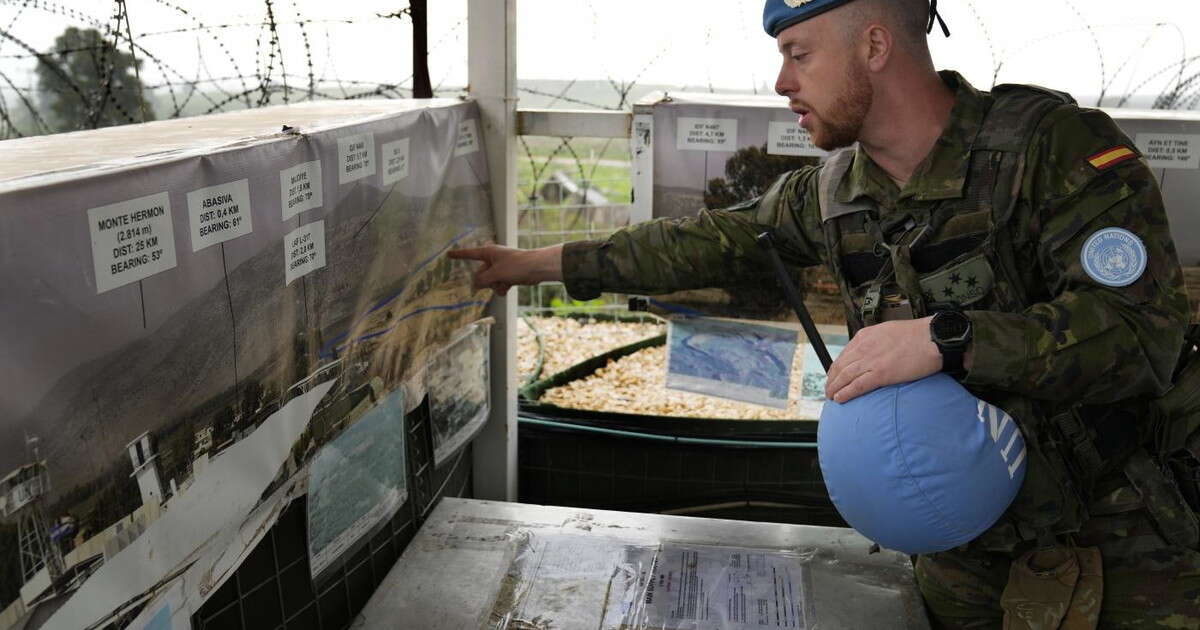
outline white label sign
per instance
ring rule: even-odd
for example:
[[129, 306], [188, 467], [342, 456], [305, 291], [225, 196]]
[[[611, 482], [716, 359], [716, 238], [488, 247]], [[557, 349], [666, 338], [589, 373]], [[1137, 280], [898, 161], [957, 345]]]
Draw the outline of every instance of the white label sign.
[[1162, 134], [1141, 133], [1136, 135], [1136, 144], [1151, 168], [1178, 169], [1195, 169], [1200, 168], [1200, 135]]
[[148, 277], [176, 266], [176, 255], [168, 192], [156, 194], [87, 210], [98, 294]]
[[326, 263], [326, 252], [324, 220], [302, 226], [288, 233], [285, 237], [284, 243], [285, 255], [285, 272], [286, 284], [290, 285], [294, 280], [316, 270], [323, 268]]
[[381, 148], [382, 158], [382, 181], [385, 186], [393, 184], [407, 177], [409, 173], [409, 151], [410, 141], [407, 137], [396, 141], [383, 144]]
[[652, 206], [654, 178], [653, 157], [652, 149], [654, 130], [653, 114], [634, 114], [632, 140], [633, 168], [633, 206], [630, 216], [631, 224], [652, 219]]
[[194, 253], [202, 249], [252, 232], [252, 224], [248, 180], [243, 179], [233, 182], [199, 189], [188, 193], [187, 198], [191, 231], [191, 239]]
[[458, 134], [454, 151], [453, 157], [458, 157], [476, 152], [478, 149], [478, 123], [476, 119], [471, 119], [460, 122], [458, 129]]
[[338, 160], [339, 184], [346, 184], [372, 175], [376, 172], [375, 159], [374, 135], [369, 133], [343, 137], [338, 139]]
[[790, 156], [806, 156], [821, 157], [828, 154], [814, 145], [810, 133], [796, 122], [769, 122], [768, 145], [768, 154]]
[[280, 172], [280, 180], [282, 219], [286, 221], [305, 211], [321, 207], [323, 203], [322, 175], [320, 160], [303, 163]]
[[718, 151], [733, 151], [737, 150], [738, 121], [734, 119], [716, 119], [683, 117], [678, 119], [677, 134], [677, 150]]

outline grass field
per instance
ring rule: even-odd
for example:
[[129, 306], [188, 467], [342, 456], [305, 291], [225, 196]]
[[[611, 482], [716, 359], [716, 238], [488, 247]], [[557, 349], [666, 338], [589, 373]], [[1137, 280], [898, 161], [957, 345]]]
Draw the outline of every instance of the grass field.
[[[628, 221], [628, 207], [632, 198], [628, 144], [626, 140], [580, 139], [565, 140], [557, 138], [525, 137], [518, 144], [518, 176], [519, 238], [521, 247], [540, 247], [577, 239], [603, 237]], [[552, 183], [554, 174], [561, 172], [578, 187], [598, 191], [609, 203], [584, 203], [578, 198], [555, 199], [555, 193], [561, 189]]]
[[518, 167], [518, 188], [522, 194], [521, 205], [528, 205], [530, 195], [535, 193], [555, 171], [561, 171], [578, 184], [589, 182], [613, 203], [631, 203], [631, 186], [628, 141], [619, 139], [599, 139], [589, 138], [565, 139], [542, 137], [523, 137], [518, 143], [517, 155]]

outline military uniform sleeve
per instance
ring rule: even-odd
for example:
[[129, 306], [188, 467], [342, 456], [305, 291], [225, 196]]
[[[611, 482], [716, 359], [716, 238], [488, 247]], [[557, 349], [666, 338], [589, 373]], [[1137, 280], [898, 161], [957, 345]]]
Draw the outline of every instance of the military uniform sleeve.
[[[1169, 385], [1188, 319], [1188, 304], [1180, 268], [1157, 183], [1145, 162], [1136, 154], [1133, 143], [1102, 112], [1071, 107], [1051, 113], [1038, 140], [1029, 148], [1022, 197], [1030, 201], [1025, 220], [1016, 222], [1036, 262], [1041, 287], [1027, 287], [1045, 298], [1019, 313], [969, 311], [973, 323], [972, 366], [964, 382], [1058, 402], [1100, 404], [1164, 391]], [[1145, 269], [1137, 276], [1138, 261], [1108, 254], [1112, 268], [1096, 268], [1094, 256], [1091, 273], [1085, 268], [1082, 254], [1089, 237], [1116, 227], [1134, 234], [1145, 247]]]
[[824, 250], [816, 191], [819, 167], [807, 167], [780, 176], [762, 197], [726, 209], [701, 211], [698, 216], [679, 219], [659, 219], [624, 228], [603, 241], [579, 241], [564, 245], [562, 262], [565, 286], [574, 299], [593, 299], [603, 291], [648, 294], [659, 294], [688, 289], [735, 286], [772, 277], [770, 268], [755, 240], [763, 231], [774, 230], [778, 248], [785, 261], [798, 266], [809, 266], [821, 263]]

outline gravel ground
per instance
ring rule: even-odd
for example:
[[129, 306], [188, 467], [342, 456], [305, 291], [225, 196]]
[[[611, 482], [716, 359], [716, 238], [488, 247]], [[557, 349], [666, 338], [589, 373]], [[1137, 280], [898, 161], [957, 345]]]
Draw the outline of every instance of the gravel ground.
[[[589, 358], [644, 339], [662, 334], [666, 331], [666, 325], [657, 323], [615, 322], [588, 321], [562, 317], [530, 317], [529, 320], [542, 337], [545, 350], [544, 363], [540, 378], [547, 378]], [[518, 343], [517, 356], [520, 381], [525, 382], [535, 370], [538, 356], [536, 337], [523, 317], [518, 329]]]
[[797, 351], [793, 370], [789, 408], [784, 410], [704, 395], [667, 389], [665, 385], [667, 352], [666, 345], [644, 349], [610, 363], [590, 376], [547, 391], [541, 401], [568, 408], [650, 415], [703, 418], [757, 420], [809, 419], [819, 418], [822, 402], [800, 400], [801, 374], [800, 368], [802, 353]]

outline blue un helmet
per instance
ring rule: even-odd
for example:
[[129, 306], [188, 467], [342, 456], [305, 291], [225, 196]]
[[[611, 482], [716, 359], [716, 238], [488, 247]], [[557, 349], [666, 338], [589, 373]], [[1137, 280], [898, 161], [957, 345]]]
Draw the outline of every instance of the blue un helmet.
[[[763, 19], [764, 28], [771, 37], [777, 37], [781, 31], [793, 25], [811, 18], [848, 3], [853, 0], [766, 0]], [[939, 25], [945, 36], [949, 37], [950, 33], [944, 21], [937, 10], [937, 0], [930, 0], [929, 15], [927, 26], [927, 32], [931, 32], [935, 21]]]
[[1002, 410], [975, 397], [948, 375], [937, 374], [914, 382], [884, 387], [843, 404], [826, 402], [818, 428], [819, 462], [831, 500], [847, 523], [880, 546], [910, 554], [930, 553], [950, 549], [973, 540], [994, 524], [1013, 501], [1023, 481], [1026, 467], [1026, 446], [1016, 421]]

